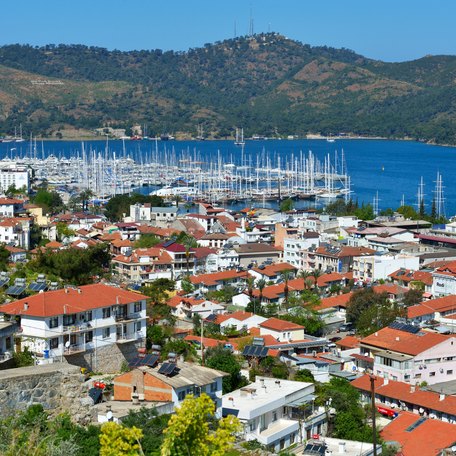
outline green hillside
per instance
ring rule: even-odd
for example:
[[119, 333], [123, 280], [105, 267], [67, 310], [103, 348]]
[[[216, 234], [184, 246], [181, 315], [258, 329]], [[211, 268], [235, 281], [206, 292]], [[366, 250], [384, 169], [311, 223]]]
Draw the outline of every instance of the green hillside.
[[20, 123], [25, 134], [47, 135], [59, 128], [68, 127], [87, 129], [105, 126], [128, 127], [135, 124], [146, 125], [149, 134], [166, 133], [196, 135], [197, 125], [202, 125], [207, 135], [215, 138], [232, 137], [235, 127], [243, 127], [246, 135], [261, 134], [265, 136], [316, 133], [326, 135], [340, 132], [387, 137], [407, 137], [431, 142], [456, 143], [456, 88], [456, 56], [430, 56], [414, 61], [399, 63], [386, 63], [365, 58], [349, 50], [307, 46], [274, 33], [228, 40], [183, 52], [164, 52], [160, 50], [122, 52], [78, 45], [66, 45], [38, 47], [15, 45], [0, 46], [0, 130], [11, 135]]

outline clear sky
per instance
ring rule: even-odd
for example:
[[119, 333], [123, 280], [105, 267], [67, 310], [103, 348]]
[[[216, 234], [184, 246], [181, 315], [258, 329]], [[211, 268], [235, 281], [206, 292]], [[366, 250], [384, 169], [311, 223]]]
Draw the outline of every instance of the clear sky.
[[368, 57], [389, 61], [411, 60], [429, 54], [456, 54], [456, 0], [169, 0], [163, 1], [151, 0], [1, 0], [0, 45], [15, 43], [38, 45], [53, 43], [84, 44], [122, 50], [144, 49], [185, 50], [228, 38], [248, 34], [251, 16], [255, 33], [273, 31], [304, 43], [348, 48]]

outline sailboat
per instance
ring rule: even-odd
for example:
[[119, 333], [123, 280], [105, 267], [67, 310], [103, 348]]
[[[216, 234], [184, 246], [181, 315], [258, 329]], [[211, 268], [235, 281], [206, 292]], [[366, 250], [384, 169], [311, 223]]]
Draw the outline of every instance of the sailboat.
[[236, 128], [236, 136], [235, 143], [233, 144], [241, 146], [245, 145], [243, 128], [239, 129], [240, 128]]

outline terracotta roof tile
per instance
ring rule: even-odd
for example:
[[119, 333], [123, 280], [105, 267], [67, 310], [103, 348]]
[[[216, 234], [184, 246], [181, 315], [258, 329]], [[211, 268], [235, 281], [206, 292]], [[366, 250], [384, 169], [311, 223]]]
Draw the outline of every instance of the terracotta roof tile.
[[259, 324], [260, 327], [277, 331], [299, 330], [304, 329], [304, 327], [295, 323], [273, 317], [272, 317], [267, 320]]
[[47, 317], [80, 312], [112, 305], [132, 303], [149, 298], [147, 296], [102, 284], [94, 284], [90, 285], [82, 286], [78, 289], [69, 288], [41, 293], [31, 296], [0, 306], [0, 312], [12, 315], [25, 315], [41, 317]]

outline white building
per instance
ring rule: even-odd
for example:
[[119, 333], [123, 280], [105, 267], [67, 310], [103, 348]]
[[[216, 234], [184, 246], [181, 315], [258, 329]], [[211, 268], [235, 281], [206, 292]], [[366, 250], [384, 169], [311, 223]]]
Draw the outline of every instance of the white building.
[[19, 319], [21, 343], [22, 347], [26, 346], [39, 357], [60, 359], [64, 356], [94, 350], [111, 345], [142, 340], [146, 338], [146, 296], [103, 284], [94, 284], [75, 288], [69, 288], [41, 293], [1, 306], [1, 313], [6, 316]]
[[380, 280], [386, 280], [390, 274], [402, 268], [406, 269], [417, 270], [419, 269], [419, 257], [400, 254], [392, 254], [386, 253], [384, 254], [378, 253], [373, 255], [356, 257], [353, 262], [353, 277], [354, 281], [369, 282]]
[[150, 222], [154, 226], [168, 227], [173, 222], [176, 220], [178, 210], [176, 206], [164, 207], [154, 207], [149, 203], [141, 204], [139, 203], [134, 205], [130, 205], [130, 216], [124, 220], [127, 222]]
[[232, 269], [238, 267], [240, 263], [239, 260], [239, 255], [237, 251], [232, 248], [223, 248], [225, 249], [218, 250], [217, 253], [209, 254], [206, 261], [206, 272], [210, 273], [219, 271], [223, 270]]
[[[312, 406], [314, 397], [315, 387], [313, 383], [298, 382], [257, 376], [255, 382], [247, 386], [229, 393], [222, 396], [222, 412], [224, 416], [233, 415], [237, 416], [243, 426], [242, 436], [246, 441], [255, 440], [274, 452], [278, 452], [300, 441], [302, 436], [322, 433], [325, 424], [326, 415], [323, 410], [314, 411]], [[309, 407], [309, 413], [304, 423], [298, 419], [298, 408], [306, 405]]]
[[9, 167], [4, 167], [0, 169], [0, 191], [5, 192], [10, 186], [15, 185], [16, 189], [20, 189], [24, 187], [27, 193], [29, 192], [30, 183], [29, 178], [29, 173], [26, 167], [15, 166], [13, 165]]
[[17, 330], [17, 325], [13, 322], [0, 320], [0, 363], [6, 360], [11, 358], [12, 354], [14, 351], [14, 334]]
[[252, 328], [258, 328], [259, 324], [267, 320], [266, 318], [259, 315], [244, 311], [238, 311], [231, 314], [219, 315], [215, 322], [220, 325], [221, 331], [222, 333], [229, 329], [234, 329], [238, 331], [245, 330], [249, 330]]
[[432, 290], [432, 296], [437, 297], [451, 295], [456, 295], [456, 261], [453, 261], [435, 270], [432, 274], [433, 279]]
[[312, 247], [318, 247], [320, 244], [320, 237], [318, 233], [308, 232], [310, 233], [304, 233], [304, 236], [300, 238], [284, 238], [284, 255], [283, 257], [284, 261], [294, 266], [299, 269], [306, 269], [307, 263], [308, 262], [303, 260], [306, 258], [305, 251]]

